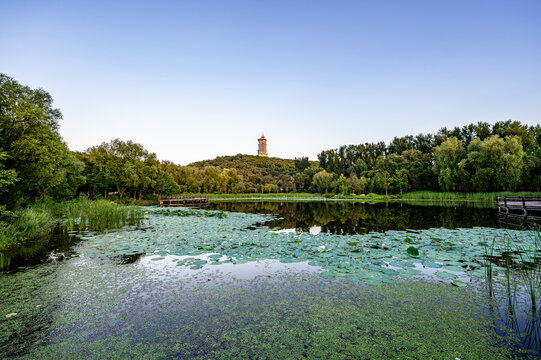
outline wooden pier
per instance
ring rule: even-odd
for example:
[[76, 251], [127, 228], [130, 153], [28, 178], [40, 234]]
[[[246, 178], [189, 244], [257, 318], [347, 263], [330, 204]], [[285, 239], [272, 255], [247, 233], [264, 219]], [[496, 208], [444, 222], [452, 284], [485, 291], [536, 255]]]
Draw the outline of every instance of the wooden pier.
[[511, 217], [518, 218], [523, 218], [524, 220], [541, 221], [541, 197], [497, 197], [498, 210], [500, 218], [507, 218]]
[[175, 196], [159, 197], [157, 205], [160, 207], [168, 207], [183, 206], [187, 207], [196, 206], [203, 206], [208, 205], [209, 201], [209, 196], [193, 196], [187, 195], [189, 196]]

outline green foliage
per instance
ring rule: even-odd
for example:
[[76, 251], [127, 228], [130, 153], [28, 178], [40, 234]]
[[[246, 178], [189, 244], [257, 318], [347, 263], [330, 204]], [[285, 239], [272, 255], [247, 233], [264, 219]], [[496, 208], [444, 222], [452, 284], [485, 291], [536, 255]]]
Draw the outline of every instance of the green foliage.
[[314, 175], [313, 180], [313, 182], [319, 193], [324, 194], [328, 193], [329, 188], [331, 184], [331, 182], [333, 178], [333, 174], [327, 173], [327, 171], [323, 170]]
[[516, 136], [507, 137], [503, 139], [496, 134], [482, 141], [476, 138], [469, 144], [466, 158], [461, 161], [459, 166], [468, 174], [469, 184], [466, 180], [462, 181], [467, 184], [467, 188], [476, 191], [488, 191], [503, 190], [512, 191], [520, 185], [523, 166], [524, 151], [522, 147], [520, 138]]
[[407, 248], [407, 252], [410, 256], [414, 257], [418, 257], [419, 255], [419, 250], [415, 247], [411, 246]]
[[[212, 160], [201, 161], [190, 164], [190, 166], [202, 168], [208, 166], [212, 166], [231, 169], [244, 170], [258, 168], [272, 169], [273, 168], [284, 170], [293, 170], [296, 168], [295, 164], [295, 160], [275, 158], [276, 157], [264, 157], [240, 154], [233, 156], [224, 156], [218, 157]], [[314, 162], [309, 162], [310, 165], [315, 165]]]
[[17, 172], [13, 169], [5, 169], [3, 162], [8, 158], [8, 154], [6, 152], [0, 151], [0, 196], [5, 192], [13, 185], [14, 185], [17, 180]]
[[301, 172], [311, 166], [311, 162], [309, 161], [308, 157], [303, 157], [299, 158], [295, 158], [294, 160], [295, 168], [299, 171]]
[[465, 156], [465, 152], [462, 141], [458, 140], [456, 137], [452, 137], [441, 144], [434, 149], [435, 159], [434, 170], [438, 183], [443, 191], [457, 191], [462, 190], [460, 182], [464, 173], [460, 173], [459, 163], [462, 161]]
[[115, 139], [91, 148], [83, 153], [73, 153], [68, 150], [58, 132], [61, 111], [54, 109], [52, 96], [41, 89], [31, 89], [0, 73], [0, 202], [10, 210], [42, 198], [71, 199], [83, 195], [89, 198], [116, 196], [123, 202], [125, 197], [136, 199], [184, 193], [259, 193], [318, 192], [347, 196], [369, 192], [386, 193], [400, 193], [411, 190], [434, 190], [472, 192], [528, 190], [541, 190], [541, 125], [528, 127], [515, 121], [498, 122], [493, 125], [481, 122], [450, 130], [443, 128], [436, 134], [396, 137], [387, 145], [383, 142], [344, 146], [318, 154], [318, 162], [309, 161], [308, 157], [300, 157], [293, 160], [246, 155], [224, 156], [183, 166], [166, 161], [158, 161], [155, 155], [134, 142]]
[[9, 220], [0, 223], [0, 251], [5, 250], [25, 240], [32, 239], [46, 234], [50, 232], [56, 224], [56, 220], [53, 213], [53, 209], [50, 202], [39, 202], [22, 209], [17, 210], [9, 214]]
[[[342, 174], [347, 177], [355, 176], [368, 179], [367, 190], [382, 193], [392, 192], [397, 193], [410, 190], [434, 190], [471, 192], [526, 190], [541, 190], [541, 126], [528, 126], [509, 120], [502, 122], [497, 122], [493, 125], [481, 122], [450, 130], [443, 128], [436, 134], [396, 137], [387, 145], [382, 142], [343, 146], [337, 149], [322, 151], [318, 156], [321, 168], [338, 177]], [[333, 192], [341, 192], [336, 186]]]
[[0, 222], [0, 251], [5, 250], [24, 241], [48, 234], [59, 224], [66, 230], [101, 230], [119, 228], [125, 225], [139, 225], [144, 215], [140, 208], [121, 206], [109, 201], [103, 200], [92, 201], [88, 200], [74, 200], [66, 202], [57, 203], [49, 201], [41, 201], [9, 214], [9, 221]]
[[132, 189], [141, 191], [155, 186], [158, 168], [158, 162], [154, 153], [150, 153], [139, 144], [128, 141], [123, 141], [118, 139], [114, 139], [107, 143], [103, 143], [86, 151], [90, 158], [105, 175], [108, 185], [116, 187], [119, 198], [122, 199], [126, 190]]
[[[63, 117], [59, 110], [52, 107], [53, 100], [50, 94], [41, 89], [33, 89], [22, 85], [4, 74], [0, 74], [0, 126], [2, 133], [0, 140], [1, 158], [0, 175], [4, 189], [1, 200], [13, 208], [25, 198], [32, 200], [52, 193], [56, 187], [62, 184], [66, 176], [64, 165], [70, 153], [58, 133], [58, 121]], [[8, 185], [10, 192], [4, 192]], [[14, 182], [16, 173], [18, 181]]]
[[122, 206], [106, 200], [97, 200], [93, 201], [87, 200], [74, 200], [74, 201], [58, 204], [54, 212], [57, 218], [61, 218], [61, 226], [68, 230], [96, 230], [103, 231], [107, 229], [117, 229], [127, 225], [139, 225], [144, 217], [144, 213], [142, 209], [135, 207]]
[[404, 199], [429, 200], [443, 200], [441, 201], [455, 200], [488, 201], [495, 201], [497, 197], [509, 196], [528, 197], [532, 197], [539, 196], [539, 193], [535, 192], [494, 192], [472, 193], [443, 192], [423, 191], [415, 191], [411, 192], [405, 193], [400, 197]]

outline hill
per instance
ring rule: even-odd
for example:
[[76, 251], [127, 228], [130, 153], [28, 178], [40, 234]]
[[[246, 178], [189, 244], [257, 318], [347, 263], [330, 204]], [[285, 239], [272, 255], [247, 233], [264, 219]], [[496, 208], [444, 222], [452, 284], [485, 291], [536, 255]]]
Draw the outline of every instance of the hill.
[[[202, 161], [192, 163], [188, 166], [198, 167], [213, 166], [222, 168], [242, 170], [265, 169], [278, 169], [288, 171], [292, 171], [296, 169], [295, 164], [295, 160], [291, 159], [284, 159], [273, 157], [263, 157], [251, 155], [238, 154], [233, 156], [224, 156], [216, 157], [215, 159]], [[316, 161], [309, 161], [310, 165], [316, 167], [320, 164]]]

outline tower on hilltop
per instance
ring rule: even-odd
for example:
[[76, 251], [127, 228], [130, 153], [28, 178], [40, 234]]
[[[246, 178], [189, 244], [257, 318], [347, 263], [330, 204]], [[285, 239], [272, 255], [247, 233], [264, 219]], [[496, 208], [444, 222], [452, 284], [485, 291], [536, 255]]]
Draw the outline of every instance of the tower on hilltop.
[[262, 134], [261, 138], [258, 139], [258, 156], [268, 157], [267, 150], [267, 140], [264, 135], [265, 134]]

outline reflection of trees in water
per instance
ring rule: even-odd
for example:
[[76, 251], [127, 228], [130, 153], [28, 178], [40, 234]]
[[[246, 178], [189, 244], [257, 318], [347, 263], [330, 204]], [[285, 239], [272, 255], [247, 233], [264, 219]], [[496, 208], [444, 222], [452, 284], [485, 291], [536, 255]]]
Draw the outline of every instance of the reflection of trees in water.
[[20, 266], [30, 266], [35, 265], [47, 260], [51, 253], [56, 253], [57, 258], [58, 260], [68, 252], [77, 239], [77, 238], [66, 233], [57, 228], [50, 234], [25, 242], [23, 246], [12, 247], [8, 252], [0, 253], [3, 259], [0, 265], [0, 270], [3, 268], [10, 269], [14, 269]]
[[341, 202], [325, 201], [327, 202], [228, 202], [212, 203], [211, 207], [218, 210], [240, 212], [275, 214], [284, 219], [272, 221], [266, 224], [271, 227], [292, 228], [305, 231], [314, 226], [321, 226], [324, 232], [339, 234], [351, 234], [366, 233], [371, 231], [404, 230], [409, 228], [420, 229], [435, 227], [451, 228], [481, 226], [494, 227], [500, 227], [497, 216], [497, 210], [489, 208], [476, 208], [464, 206], [420, 206], [408, 205], [402, 202], [375, 203]]

